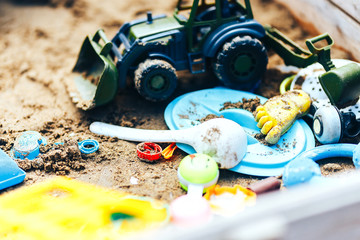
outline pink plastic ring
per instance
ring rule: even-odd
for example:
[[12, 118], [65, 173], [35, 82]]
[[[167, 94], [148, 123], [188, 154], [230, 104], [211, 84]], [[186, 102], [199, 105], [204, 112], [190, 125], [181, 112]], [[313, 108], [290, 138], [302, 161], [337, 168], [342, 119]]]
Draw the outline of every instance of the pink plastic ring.
[[162, 149], [159, 145], [151, 142], [145, 142], [138, 144], [136, 150], [137, 148], [137, 153], [138, 157], [142, 160], [149, 161], [154, 161], [159, 159], [161, 155]]

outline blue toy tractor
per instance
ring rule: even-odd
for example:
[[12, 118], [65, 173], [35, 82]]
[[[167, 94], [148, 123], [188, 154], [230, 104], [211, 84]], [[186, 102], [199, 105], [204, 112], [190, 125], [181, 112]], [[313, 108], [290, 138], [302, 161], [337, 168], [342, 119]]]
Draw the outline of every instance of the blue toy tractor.
[[[107, 103], [114, 98], [119, 88], [125, 89], [128, 75], [132, 78], [135, 86], [140, 95], [151, 101], [159, 101], [169, 98], [176, 88], [178, 79], [175, 71], [188, 70], [193, 74], [202, 73], [209, 69], [213, 71], [222, 84], [231, 88], [252, 91], [257, 88], [267, 67], [268, 59], [264, 43], [274, 48], [287, 64], [306, 66], [316, 61], [310, 53], [300, 48], [276, 30], [270, 27], [264, 27], [253, 18], [250, 0], [244, 0], [242, 4], [237, 0], [179, 0], [172, 16], [161, 15], [153, 16], [149, 11], [146, 18], [124, 23], [111, 41], [107, 40], [106, 36], [102, 30], [97, 31], [93, 37], [86, 38], [80, 51], [79, 57], [73, 71], [76, 88], [70, 89], [71, 95], [80, 108], [87, 110]], [[291, 45], [291, 51], [283, 45]], [[102, 38], [104, 44], [99, 43]]]

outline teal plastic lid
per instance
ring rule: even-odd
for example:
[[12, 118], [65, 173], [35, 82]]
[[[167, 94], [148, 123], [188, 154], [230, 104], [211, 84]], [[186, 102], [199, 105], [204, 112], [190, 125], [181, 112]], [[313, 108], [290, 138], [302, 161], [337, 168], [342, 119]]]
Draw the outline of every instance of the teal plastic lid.
[[[260, 132], [256, 122], [252, 113], [242, 109], [229, 109], [221, 111], [220, 110], [225, 102], [235, 102], [242, 101], [243, 98], [250, 99], [259, 98], [261, 103], [265, 103], [267, 99], [261, 96], [247, 92], [218, 87], [219, 88], [207, 89], [193, 92], [180, 96], [171, 102], [167, 107], [164, 114], [165, 121], [170, 130], [185, 129], [200, 124], [200, 120], [210, 114], [214, 114], [235, 121], [243, 127], [247, 135], [247, 153], [241, 162], [236, 166], [228, 170], [245, 174], [264, 177], [281, 175], [286, 164], [303, 152], [314, 147], [315, 143], [314, 136], [309, 126], [302, 120], [296, 120], [292, 127], [280, 139], [277, 145], [269, 146], [265, 145], [257, 140], [254, 136]], [[189, 154], [195, 153], [195, 151], [191, 146], [184, 144], [177, 144], [178, 147]]]

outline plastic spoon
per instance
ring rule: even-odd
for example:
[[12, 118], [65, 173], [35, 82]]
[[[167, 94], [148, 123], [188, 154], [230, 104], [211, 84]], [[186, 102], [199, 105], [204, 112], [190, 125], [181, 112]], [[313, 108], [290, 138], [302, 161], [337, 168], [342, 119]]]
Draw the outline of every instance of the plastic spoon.
[[141, 141], [164, 142], [178, 142], [190, 145], [199, 153], [209, 154], [218, 164], [220, 168], [231, 168], [237, 165], [241, 161], [245, 154], [247, 149], [247, 137], [242, 127], [234, 121], [222, 118], [218, 118], [216, 119], [212, 119], [194, 127], [181, 130], [151, 130], [137, 129], [117, 126], [100, 122], [95, 122], [90, 125], [90, 131], [97, 134], [104, 135], [130, 141]]

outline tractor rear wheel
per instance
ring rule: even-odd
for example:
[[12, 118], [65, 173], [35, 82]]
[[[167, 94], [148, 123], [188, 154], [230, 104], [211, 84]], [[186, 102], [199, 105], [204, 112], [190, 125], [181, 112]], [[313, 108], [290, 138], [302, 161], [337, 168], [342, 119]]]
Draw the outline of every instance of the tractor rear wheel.
[[169, 63], [163, 60], [153, 59], [148, 59], [141, 63], [140, 63], [135, 73], [135, 77], [134, 81], [135, 83], [135, 87], [139, 93], [141, 95], [148, 100], [153, 101], [161, 101], [166, 99], [172, 95], [177, 85], [177, 77], [175, 68]]
[[232, 88], [250, 91], [255, 90], [258, 86], [262, 77], [266, 70], [268, 59], [266, 50], [262, 43], [257, 39], [247, 36], [241, 37], [237, 36], [230, 41], [224, 44], [222, 48], [217, 55], [217, 56], [214, 66], [214, 71], [219, 80], [226, 86]]

